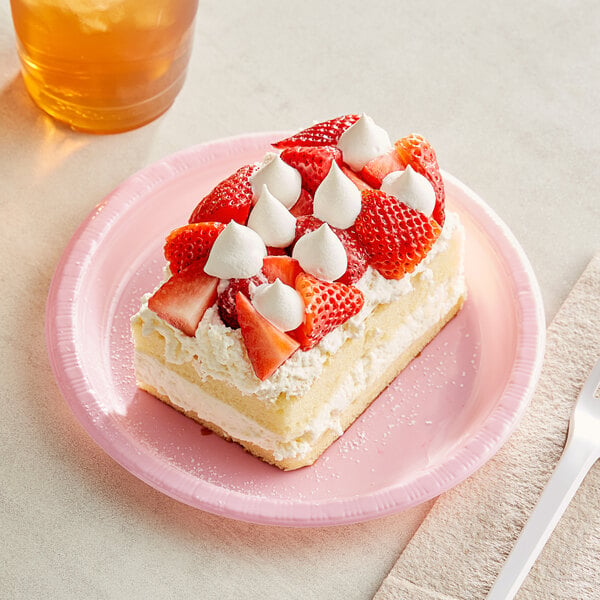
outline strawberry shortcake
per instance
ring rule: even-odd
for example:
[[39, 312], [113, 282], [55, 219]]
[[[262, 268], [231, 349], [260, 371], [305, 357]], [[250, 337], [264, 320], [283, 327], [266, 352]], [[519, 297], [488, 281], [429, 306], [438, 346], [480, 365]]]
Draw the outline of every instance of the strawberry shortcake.
[[434, 151], [424, 137], [414, 134], [392, 143], [386, 131], [366, 115], [347, 115], [314, 125], [275, 144], [260, 163], [244, 165], [208, 193], [191, 212], [189, 222], [168, 234], [164, 248], [167, 265], [165, 281], [153, 292], [145, 295], [139, 312], [132, 317], [137, 385], [227, 439], [238, 443], [251, 453], [285, 471], [312, 464], [354, 421], [459, 310], [466, 296], [463, 262], [464, 232], [456, 213], [446, 212], [444, 186]]

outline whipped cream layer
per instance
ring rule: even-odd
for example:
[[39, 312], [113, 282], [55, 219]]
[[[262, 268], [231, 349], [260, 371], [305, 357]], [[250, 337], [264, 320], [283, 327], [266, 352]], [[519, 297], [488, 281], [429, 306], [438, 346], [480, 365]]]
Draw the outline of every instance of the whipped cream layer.
[[326, 362], [348, 339], [362, 335], [365, 327], [364, 322], [377, 305], [389, 303], [409, 293], [413, 288], [413, 281], [418, 277], [431, 277], [432, 273], [428, 266], [438, 253], [446, 251], [450, 240], [460, 223], [457, 215], [449, 211], [441, 233], [428, 254], [413, 272], [398, 280], [387, 280], [370, 266], [362, 278], [355, 284], [364, 294], [364, 305], [359, 313], [325, 336], [319, 344], [307, 351], [297, 351], [269, 378], [261, 382], [255, 375], [247, 358], [240, 330], [234, 330], [225, 325], [220, 319], [216, 305], [207, 310], [199, 324], [195, 337], [189, 337], [167, 323], [150, 310], [147, 302], [151, 294], [146, 294], [139, 312], [132, 317], [132, 322], [140, 320], [143, 335], [149, 335], [156, 331], [166, 340], [165, 359], [173, 364], [183, 364], [191, 361], [201, 381], [209, 377], [226, 382], [238, 388], [242, 393], [253, 394], [267, 402], [273, 401], [282, 393], [294, 396], [302, 396], [320, 375]]

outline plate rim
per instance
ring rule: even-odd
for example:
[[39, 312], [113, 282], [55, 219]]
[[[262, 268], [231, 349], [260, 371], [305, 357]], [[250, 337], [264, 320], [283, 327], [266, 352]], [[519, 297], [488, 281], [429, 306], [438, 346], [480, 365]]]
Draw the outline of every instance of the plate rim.
[[[83, 403], [74, 400], [82, 394], [91, 394], [85, 384], [86, 378], [72, 357], [78, 341], [72, 335], [76, 326], [70, 306], [61, 303], [61, 296], [68, 291], [72, 293], [85, 273], [87, 260], [73, 266], [70, 260], [81, 244], [96, 240], [96, 251], [101, 245], [102, 238], [120, 218], [148, 192], [203, 164], [212, 162], [219, 154], [235, 145], [234, 154], [263, 147], [271, 140], [288, 135], [288, 131], [250, 133], [222, 138], [188, 147], [156, 161], [129, 176], [94, 207], [72, 235], [60, 258], [50, 284], [46, 305], [45, 332], [47, 350], [52, 371], [62, 396], [79, 423], [96, 443], [114, 460], [138, 478], [176, 500], [214, 514], [260, 524], [302, 527], [314, 527], [355, 523], [381, 517], [407, 509], [439, 495], [466, 479], [492, 458], [514, 430], [528, 406], [540, 375], [544, 353], [546, 330], [542, 296], [532, 267], [523, 249], [510, 229], [482, 198], [453, 175], [441, 170], [444, 181], [459, 189], [469, 202], [468, 212], [494, 243], [507, 264], [511, 266], [511, 276], [519, 293], [516, 299], [522, 317], [519, 323], [519, 338], [509, 380], [498, 402], [476, 433], [461, 442], [444, 462], [410, 480], [355, 497], [323, 502], [277, 499], [271, 502], [195, 478], [194, 488], [186, 492], [165, 483], [156, 473], [165, 471], [142, 467], [125, 452], [130, 441], [116, 449], [104, 431], [94, 426]], [[500, 240], [490, 234], [489, 227], [500, 233]], [[281, 514], [272, 514], [273, 502]], [[68, 278], [68, 288], [60, 285]]]

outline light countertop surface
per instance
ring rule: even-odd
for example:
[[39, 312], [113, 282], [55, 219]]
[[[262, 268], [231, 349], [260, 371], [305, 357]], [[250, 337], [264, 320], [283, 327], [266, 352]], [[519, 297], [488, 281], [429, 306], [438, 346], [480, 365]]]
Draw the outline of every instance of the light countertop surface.
[[54, 122], [33, 105], [20, 78], [8, 0], [0, 0], [0, 183], [2, 275], [1, 329], [0, 510], [0, 598], [269, 598], [370, 599], [432, 504], [362, 524], [330, 528], [298, 529], [253, 525], [218, 517], [181, 504], [151, 488], [120, 467], [89, 438], [64, 403], [50, 370], [44, 339], [44, 310], [51, 277], [65, 246], [84, 217], [125, 178], [162, 157], [198, 143], [248, 132], [296, 129], [343, 113], [367, 112], [395, 138], [417, 131], [432, 140], [441, 166], [477, 192], [509, 226], [528, 255], [539, 282], [549, 322], [600, 243], [600, 211], [598, 169], [600, 162], [600, 7], [594, 0], [565, 2], [368, 2], [200, 2], [193, 54], [185, 86], [171, 109], [155, 122], [132, 132], [104, 137], [77, 133]]

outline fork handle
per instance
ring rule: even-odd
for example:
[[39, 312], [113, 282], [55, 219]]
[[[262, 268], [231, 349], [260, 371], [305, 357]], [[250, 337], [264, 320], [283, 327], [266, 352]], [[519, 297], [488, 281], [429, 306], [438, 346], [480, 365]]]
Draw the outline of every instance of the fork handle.
[[489, 593], [486, 600], [511, 600], [518, 590], [585, 476], [598, 457], [597, 447], [580, 438], [571, 438], [567, 443], [553, 474], [528, 520]]

